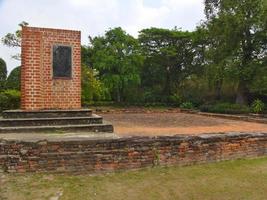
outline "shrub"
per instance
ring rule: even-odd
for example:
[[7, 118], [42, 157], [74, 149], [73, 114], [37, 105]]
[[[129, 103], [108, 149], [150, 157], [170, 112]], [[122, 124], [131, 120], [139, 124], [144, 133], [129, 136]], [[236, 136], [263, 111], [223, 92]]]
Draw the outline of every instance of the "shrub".
[[103, 100], [105, 100], [105, 89], [103, 85], [97, 77], [97, 71], [96, 71], [93, 69], [84, 65], [82, 65], [82, 93], [81, 95], [82, 99], [82, 103], [83, 105], [87, 103], [88, 102]]
[[173, 105], [175, 105], [179, 106], [180, 105], [182, 100], [181, 96], [180, 96], [176, 94], [169, 96], [167, 102]]
[[187, 109], [193, 109], [194, 107], [194, 105], [190, 102], [185, 102], [181, 104], [180, 107], [180, 108]]
[[210, 105], [204, 105], [200, 106], [200, 111], [205, 112], [219, 113], [228, 114], [246, 114], [250, 112], [250, 108], [248, 106], [236, 104], [226, 103], [216, 103], [218, 104]]
[[6, 90], [0, 93], [0, 111], [6, 110], [9, 109], [18, 109], [20, 105], [20, 92], [16, 90]]
[[261, 100], [257, 99], [254, 101], [253, 102], [251, 106], [252, 110], [253, 113], [257, 113], [258, 114], [263, 112], [264, 110], [265, 105], [264, 104]]

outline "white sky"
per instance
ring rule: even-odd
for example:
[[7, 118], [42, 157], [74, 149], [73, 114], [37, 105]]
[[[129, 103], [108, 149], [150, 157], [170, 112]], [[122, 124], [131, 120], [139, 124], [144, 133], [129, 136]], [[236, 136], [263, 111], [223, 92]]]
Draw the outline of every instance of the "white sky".
[[[14, 32], [19, 28], [18, 24], [23, 21], [28, 22], [30, 26], [57, 28], [80, 30], [82, 31], [82, 44], [88, 44], [88, 35], [94, 36], [98, 35], [102, 35], [110, 28], [116, 27], [120, 26], [130, 34], [137, 37], [140, 30], [144, 28], [156, 27], [163, 28], [173, 28], [176, 26], [185, 30], [193, 30], [204, 16], [204, 7], [203, 0], [0, 0], [0, 25], [1, 23], [0, 35], [1, 39], [7, 32]], [[0, 57], [6, 61], [9, 73], [15, 67], [21, 63], [12, 59], [10, 56], [20, 52], [20, 48], [14, 49], [6, 47], [0, 44]]]

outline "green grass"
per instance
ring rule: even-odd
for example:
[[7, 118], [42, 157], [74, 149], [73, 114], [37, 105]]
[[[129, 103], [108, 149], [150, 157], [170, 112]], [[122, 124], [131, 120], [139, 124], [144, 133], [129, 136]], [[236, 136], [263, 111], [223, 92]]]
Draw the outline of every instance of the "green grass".
[[[21, 200], [36, 199], [49, 199], [55, 196], [60, 196], [59, 199], [68, 200], [101, 200], [129, 200], [133, 199], [142, 200], [154, 200], [158, 199], [169, 200], [175, 199], [190, 200], [194, 199], [205, 200], [236, 200], [240, 199], [245, 200], [264, 200], [267, 196], [267, 158], [258, 158], [260, 159], [230, 161], [218, 163], [183, 167], [159, 167], [135, 171], [114, 173], [102, 175], [68, 175], [34, 174], [0, 174], [1, 179], [0, 186], [0, 195], [2, 195], [2, 199], [17, 199]], [[62, 192], [62, 196], [58, 195]]]

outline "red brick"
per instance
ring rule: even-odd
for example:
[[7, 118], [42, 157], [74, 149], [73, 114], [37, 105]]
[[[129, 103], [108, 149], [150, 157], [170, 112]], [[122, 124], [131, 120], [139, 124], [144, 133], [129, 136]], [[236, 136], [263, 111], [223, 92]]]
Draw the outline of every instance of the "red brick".
[[[21, 81], [21, 91], [22, 95], [21, 104], [21, 108], [27, 110], [52, 109], [60, 109], [81, 108], [81, 80], [80, 76], [81, 72], [80, 61], [81, 57], [80, 38], [80, 31], [45, 28], [29, 27], [23, 27], [22, 32], [22, 58]], [[52, 73], [52, 48], [53, 44], [64, 44], [73, 46], [73, 54], [72, 79], [51, 79]]]

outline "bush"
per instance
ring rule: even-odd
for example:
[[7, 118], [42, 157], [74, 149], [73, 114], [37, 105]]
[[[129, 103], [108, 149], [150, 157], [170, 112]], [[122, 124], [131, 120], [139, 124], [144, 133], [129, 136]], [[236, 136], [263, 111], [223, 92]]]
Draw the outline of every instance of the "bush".
[[89, 67], [82, 65], [82, 91], [81, 95], [82, 99], [81, 98], [82, 102], [83, 105], [88, 103], [89, 102], [97, 101], [108, 100], [108, 93], [107, 88], [105, 88], [103, 84], [100, 81], [97, 76], [97, 71], [94, 70]]
[[210, 105], [204, 105], [200, 106], [200, 111], [205, 112], [219, 113], [228, 114], [246, 114], [250, 112], [250, 108], [248, 106], [236, 104], [226, 103], [216, 103], [218, 104]]
[[174, 94], [176, 95], [172, 95], [168, 97], [168, 101], [167, 102], [173, 105], [175, 105], [179, 106], [181, 104], [182, 100], [181, 96]]
[[9, 75], [6, 82], [6, 89], [11, 90], [20, 90], [20, 81], [21, 67], [19, 66], [15, 68], [14, 68]]
[[180, 107], [180, 108], [187, 109], [193, 109], [194, 107], [194, 105], [190, 102], [185, 102], [181, 104]]
[[251, 106], [252, 110], [253, 113], [257, 113], [258, 114], [263, 112], [264, 110], [265, 105], [264, 104], [261, 100], [257, 99], [254, 101], [253, 102]]
[[16, 90], [6, 90], [0, 93], [0, 111], [11, 109], [18, 109], [20, 106], [20, 92]]

